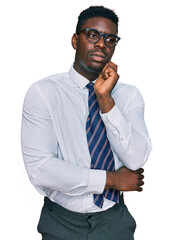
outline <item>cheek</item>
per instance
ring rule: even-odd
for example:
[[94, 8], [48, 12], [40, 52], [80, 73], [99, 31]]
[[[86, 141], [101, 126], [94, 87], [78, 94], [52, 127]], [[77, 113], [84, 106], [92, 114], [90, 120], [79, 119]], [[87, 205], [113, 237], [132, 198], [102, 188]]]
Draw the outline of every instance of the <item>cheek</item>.
[[115, 49], [110, 50], [112, 49], [110, 49], [108, 52], [108, 57], [110, 61], [112, 57], [114, 53], [114, 51]]
[[92, 48], [91, 44], [78, 44], [77, 49], [77, 53], [80, 59], [85, 60], [83, 61], [88, 61], [89, 57], [89, 53], [92, 49]]

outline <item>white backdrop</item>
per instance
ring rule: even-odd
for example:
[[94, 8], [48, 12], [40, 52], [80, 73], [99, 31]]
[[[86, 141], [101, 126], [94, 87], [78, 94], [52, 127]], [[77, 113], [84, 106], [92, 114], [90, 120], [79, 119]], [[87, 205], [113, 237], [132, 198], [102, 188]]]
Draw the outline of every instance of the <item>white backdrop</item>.
[[171, 117], [170, 110], [171, 96], [170, 91], [171, 71], [171, 42], [170, 25], [171, 21], [169, 0], [145, 0], [141, 1], [133, 0], [90, 0], [82, 1], [74, 0], [70, 1], [44, 0], [7, 0], [0, 2], [0, 109], [1, 116], [0, 121], [0, 145], [1, 167], [0, 176], [1, 192], [0, 203], [1, 235], [3, 239], [34, 240], [41, 239], [36, 229], [43, 201], [43, 197], [39, 195], [29, 181], [23, 163], [20, 145], [20, 131], [22, 106], [25, 94], [29, 86], [34, 82], [50, 74], [68, 71], [74, 59], [74, 51], [71, 46], [71, 37], [75, 30], [78, 15], [84, 9], [92, 5], [103, 5], [115, 10], [120, 17], [119, 32], [121, 39], [117, 47], [113, 60], [119, 66], [120, 81], [137, 86], [143, 95], [146, 105], [145, 118], [153, 145], [153, 150], [145, 167], [145, 184], [143, 193], [126, 193], [125, 196], [127, 205], [137, 222], [137, 228], [135, 236], [135, 240], [145, 240], [158, 239], [167, 240], [171, 239], [170, 226], [171, 202], [170, 185], [170, 151]]

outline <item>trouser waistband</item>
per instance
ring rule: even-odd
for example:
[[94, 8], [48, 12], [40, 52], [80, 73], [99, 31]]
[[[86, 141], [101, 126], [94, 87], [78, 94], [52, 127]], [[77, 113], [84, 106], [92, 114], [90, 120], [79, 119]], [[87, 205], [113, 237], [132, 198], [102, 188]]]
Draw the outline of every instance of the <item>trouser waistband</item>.
[[108, 214], [113, 211], [115, 211], [118, 207], [124, 203], [123, 199], [123, 195], [122, 194], [120, 198], [120, 202], [119, 204], [117, 203], [112, 207], [106, 210], [99, 212], [82, 213], [76, 212], [71, 211], [63, 207], [56, 203], [51, 201], [50, 199], [46, 197], [44, 198], [45, 206], [46, 206], [50, 209], [48, 210], [52, 210], [57, 213], [61, 215], [61, 214], [70, 217], [72, 216], [76, 218], [84, 219], [91, 216], [92, 217], [96, 218], [100, 218]]

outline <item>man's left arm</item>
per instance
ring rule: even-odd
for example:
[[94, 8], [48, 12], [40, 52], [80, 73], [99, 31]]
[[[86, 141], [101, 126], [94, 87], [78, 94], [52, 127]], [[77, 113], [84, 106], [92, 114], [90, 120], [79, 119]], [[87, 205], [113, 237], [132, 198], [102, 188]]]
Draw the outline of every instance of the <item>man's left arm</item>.
[[135, 87], [130, 109], [125, 117], [120, 110], [116, 105], [114, 100], [111, 95], [112, 91], [116, 84], [118, 80], [119, 76], [117, 73], [117, 67], [114, 63], [110, 62], [104, 68], [98, 79], [95, 84], [95, 90], [100, 109], [101, 109], [101, 115], [106, 127], [108, 139], [109, 139], [111, 146], [122, 162], [126, 167], [132, 170], [136, 170], [144, 165], [150, 153], [151, 149], [151, 143], [144, 120], [144, 103], [140, 93]]

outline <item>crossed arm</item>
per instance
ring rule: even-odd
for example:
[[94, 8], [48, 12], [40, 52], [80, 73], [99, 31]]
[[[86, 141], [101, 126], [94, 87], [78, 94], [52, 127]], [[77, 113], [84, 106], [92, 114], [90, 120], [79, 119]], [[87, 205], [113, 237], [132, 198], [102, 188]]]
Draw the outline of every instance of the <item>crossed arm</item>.
[[[23, 111], [22, 138], [23, 155], [28, 174], [32, 183], [37, 187], [45, 188], [61, 192], [65, 194], [73, 196], [88, 193], [100, 193], [104, 190], [101, 188], [114, 188], [123, 191], [142, 191], [143, 180], [142, 170], [136, 165], [135, 169], [133, 169], [126, 164], [132, 161], [132, 158], [127, 155], [126, 150], [119, 153], [116, 152], [125, 166], [114, 172], [107, 172], [85, 168], [71, 162], [63, 161], [63, 160], [58, 153], [58, 144], [53, 125], [50, 118], [49, 113], [40, 89], [34, 86], [29, 92], [26, 98]], [[114, 87], [118, 78], [108, 79], [113, 83], [112, 87], [108, 93], [101, 92], [102, 88], [97, 89], [99, 83], [107, 82], [107, 75], [104, 79], [97, 80], [95, 86], [96, 93], [102, 113], [110, 111], [115, 105], [114, 99], [111, 99], [110, 92]], [[139, 160], [137, 156], [142, 154], [138, 153], [133, 159], [134, 163]], [[108, 68], [110, 74], [114, 74], [116, 78], [114, 69]], [[130, 145], [133, 146], [135, 142], [134, 137]], [[114, 151], [119, 147], [119, 143], [118, 147], [113, 146]], [[115, 142], [115, 145], [117, 142], [117, 138]], [[110, 86], [109, 82], [107, 85]], [[133, 134], [135, 135], [136, 130]]]
[[[105, 66], [102, 71], [97, 80], [94, 87], [99, 105], [102, 114], [105, 113], [109, 112], [115, 105], [115, 101], [114, 100], [111, 96], [112, 91], [114, 88], [119, 78], [119, 76], [117, 72], [117, 65], [111, 62], [110, 62], [105, 65]], [[142, 187], [144, 184], [143, 180], [145, 175], [141, 174], [145, 171], [141, 168], [137, 170], [133, 171], [125, 167], [123, 167], [118, 170], [114, 172], [107, 172], [106, 182], [105, 189], [113, 188], [114, 189], [122, 191], [142, 191]]]

